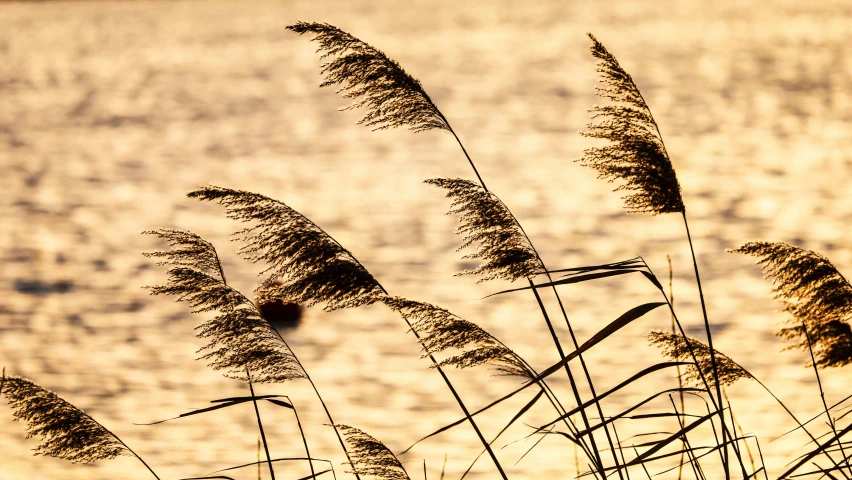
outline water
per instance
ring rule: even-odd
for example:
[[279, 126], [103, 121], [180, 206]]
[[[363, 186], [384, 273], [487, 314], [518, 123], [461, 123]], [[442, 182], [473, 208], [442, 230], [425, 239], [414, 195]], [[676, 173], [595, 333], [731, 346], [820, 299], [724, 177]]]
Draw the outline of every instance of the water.
[[[487, 328], [541, 369], [554, 362], [556, 356], [531, 295], [479, 299], [508, 285], [452, 276], [471, 264], [460, 259], [446, 198], [422, 179], [473, 175], [452, 137], [442, 133], [374, 132], [355, 125], [359, 113], [335, 111], [346, 102], [320, 83], [314, 45], [283, 29], [296, 20], [329, 21], [376, 45], [418, 77], [461, 137], [488, 185], [510, 205], [552, 269], [644, 256], [661, 278], [667, 275], [666, 255], [673, 257], [675, 304], [694, 335], [703, 330], [691, 262], [679, 217], [626, 215], [613, 188], [573, 162], [591, 142], [578, 136], [596, 102], [594, 65], [584, 33], [591, 30], [635, 77], [657, 118], [683, 188], [717, 346], [754, 373], [805, 419], [819, 412], [818, 391], [802, 351], [785, 351], [773, 334], [784, 317], [752, 260], [723, 252], [750, 240], [781, 240], [822, 252], [846, 273], [852, 269], [852, 249], [847, 236], [852, 215], [852, 66], [849, 43], [852, 7], [846, 2], [557, 2], [520, 6], [515, 2], [296, 2], [281, 3], [109, 2], [14, 3], [0, 6], [0, 289], [0, 364], [57, 392], [116, 432], [165, 478], [196, 476], [257, 459], [257, 429], [250, 408], [233, 408], [152, 427], [132, 425], [167, 418], [218, 398], [246, 394], [245, 388], [196, 362], [193, 327], [203, 320], [169, 299], [149, 297], [140, 286], [162, 282], [165, 273], [139, 254], [163, 246], [138, 232], [160, 226], [191, 229], [218, 245], [230, 282], [247, 293], [257, 285], [260, 267], [240, 260], [228, 235], [237, 228], [217, 207], [187, 199], [183, 192], [209, 183], [256, 191], [282, 200], [320, 224], [351, 250], [392, 293], [436, 303]], [[378, 306], [330, 314], [311, 309], [303, 326], [286, 334], [325, 398], [336, 421], [364, 429], [397, 451], [461, 414], [398, 317]], [[29, 455], [35, 444], [0, 406], [0, 478], [150, 478], [132, 457], [82, 467]], [[581, 341], [625, 310], [659, 298], [641, 278], [620, 277], [563, 289], [566, 305]], [[777, 475], [807, 439], [793, 436], [767, 443], [793, 425], [758, 387], [741, 381], [728, 392], [744, 430], [758, 435], [769, 470]], [[642, 337], [648, 330], [669, 328], [669, 315], [658, 310], [607, 341], [587, 357], [601, 391], [660, 358]], [[474, 434], [465, 426], [420, 444], [402, 458], [417, 479], [425, 458], [430, 478], [438, 478], [446, 453], [448, 478], [457, 478], [479, 450]], [[523, 440], [498, 451], [512, 478], [568, 478], [574, 474], [573, 448], [553, 436], [514, 466], [533, 440]], [[301, 382], [260, 388], [261, 392], [289, 394], [296, 404], [315, 456], [343, 461], [313, 393]], [[475, 409], [515, 387], [515, 382], [478, 370], [451, 374], [467, 403]], [[274, 457], [301, 455], [301, 444], [288, 410], [263, 411]], [[614, 413], [673, 380], [660, 374], [640, 389], [614, 396], [603, 407]], [[848, 371], [823, 372], [829, 402], [848, 395]], [[513, 413], [509, 408], [483, 417], [486, 433], [492, 436]], [[476, 479], [496, 477], [485, 457], [473, 468]], [[525, 420], [530, 424], [548, 421], [552, 415], [542, 405]], [[305, 476], [304, 465], [281, 466], [281, 476]], [[507, 433], [501, 446], [530, 432], [520, 424]], [[252, 467], [236, 478], [257, 478]], [[564, 380], [553, 384], [568, 397]]]

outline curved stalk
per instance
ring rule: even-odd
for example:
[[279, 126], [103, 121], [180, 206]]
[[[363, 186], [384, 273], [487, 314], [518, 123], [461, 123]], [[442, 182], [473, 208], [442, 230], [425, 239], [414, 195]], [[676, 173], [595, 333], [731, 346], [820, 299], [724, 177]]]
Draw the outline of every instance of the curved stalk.
[[[692, 257], [695, 275], [699, 293], [701, 306], [711, 359], [713, 373], [715, 380], [716, 394], [719, 404], [722, 405], [722, 396], [718, 373], [718, 369], [712, 340], [712, 336], [703, 293], [701, 282], [694, 249], [688, 225], [685, 209], [682, 214]], [[725, 418], [721, 409], [718, 409], [722, 433], [722, 441], [724, 446], [727, 439], [728, 430], [725, 427]], [[728, 455], [728, 450], [726, 446], [722, 450], [724, 454], [724, 464], [726, 479], [730, 478]]]
[[[330, 424], [334, 430], [338, 439], [340, 445], [350, 465], [357, 480], [361, 479], [355, 468], [349, 452], [335, 423], [328, 409], [315, 384], [303, 366], [302, 370], [305, 376], [305, 378], [309, 383], [314, 391], [323, 409]], [[286, 341], [277, 329], [273, 328], [276, 334], [291, 353], [298, 364], [302, 366], [295, 353], [289, 346]]]
[[[535, 295], [561, 360], [565, 356], [550, 319], [534, 286], [532, 289]], [[471, 158], [457, 135], [446, 118], [441, 114], [442, 119], [450, 132], [458, 143], [484, 190], [489, 191]], [[520, 223], [505, 203], [500, 200], [500, 202], [512, 216], [535, 254], [544, 271], [548, 272], [546, 266]], [[579, 346], [556, 288], [553, 285], [553, 290], [570, 333], [575, 349]], [[567, 363], [565, 366], [577, 404], [582, 406], [582, 401], [579, 395], [574, 378]], [[581, 354], [580, 361], [593, 398], [597, 397], [590, 374]], [[620, 464], [610, 434], [609, 429], [606, 425], [604, 429], [616, 466]], [[595, 458], [602, 471], [603, 465], [598, 449], [595, 444], [594, 436], [590, 435], [593, 450], [595, 454]], [[586, 428], [589, 429], [590, 424], [584, 411], [582, 411], [582, 417]], [[595, 401], [599, 416], [604, 417], [599, 401]], [[621, 469], [617, 469], [619, 478], [623, 480]], [[530, 277], [529, 282], [533, 286], [533, 282]], [[552, 282], [549, 273], [547, 273], [548, 278]]]
[[264, 430], [262, 424], [256, 399], [255, 400], [255, 395], [249, 371], [247, 370], [246, 372], [248, 379], [249, 386], [252, 397], [252, 403], [253, 403], [259, 429], [263, 443], [264, 450], [267, 457], [267, 461], [270, 472], [271, 479], [275, 480], [275, 476]]
[[312, 478], [316, 478], [316, 475], [312, 462], [307, 441], [306, 440], [305, 434], [300, 421], [295, 405], [289, 397], [285, 396], [290, 403], [293, 408], [294, 415], [302, 438], [305, 449], [306, 454], [309, 464]]

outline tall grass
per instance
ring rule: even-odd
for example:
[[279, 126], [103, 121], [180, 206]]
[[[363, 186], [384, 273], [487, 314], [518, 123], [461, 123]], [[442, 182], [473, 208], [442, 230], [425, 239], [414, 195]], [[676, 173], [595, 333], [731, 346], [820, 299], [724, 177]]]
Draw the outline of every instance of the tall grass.
[[[458, 274], [520, 283], [489, 296], [532, 293], [543, 323], [541, 337], [552, 341], [556, 354], [546, 367], [536, 367], [481, 326], [430, 303], [392, 295], [357, 257], [323, 228], [283, 202], [252, 192], [211, 185], [188, 192], [188, 197], [220, 204], [228, 217], [244, 225], [235, 234], [243, 258], [263, 265], [265, 278], [253, 297], [322, 307], [326, 311], [382, 304], [399, 315], [422, 348], [422, 356], [442, 379], [461, 412], [461, 419], [437, 428], [415, 444], [462, 425], [470, 425], [491, 461], [494, 475], [507, 480], [513, 472], [493, 444], [545, 398], [552, 420], [528, 427], [528, 434], [564, 439], [565, 452], [575, 453], [576, 476], [626, 480], [633, 478], [768, 478], [759, 441], [738, 423], [724, 388], [740, 380], [757, 382], [792, 419], [792, 432], [802, 430], [814, 445], [776, 478], [819, 477], [852, 479], [846, 436], [852, 428], [846, 417], [848, 398], [829, 406], [818, 371], [852, 363], [852, 285], [824, 256], [779, 242], [752, 242], [732, 251], [758, 257], [792, 321], [779, 335], [810, 353], [827, 430], [814, 424], [817, 417], [802, 422], [772, 391], [733, 358], [715, 349], [682, 191], [660, 129], [635, 80], [594, 35], [589, 35], [602, 83], [596, 92], [610, 103], [592, 108], [592, 121], [583, 135], [606, 143], [586, 149], [580, 161], [625, 193], [624, 208], [635, 214], [681, 214], [685, 241], [690, 249], [701, 311], [704, 339], [689, 338], [675, 308], [670, 264], [668, 291], [642, 257], [585, 266], [549, 267], [513, 212], [485, 182], [459, 136], [419, 81], [377, 48], [330, 24], [298, 22], [287, 29], [314, 37], [322, 60], [323, 87], [330, 86], [354, 102], [343, 109], [363, 109], [361, 123], [376, 130], [404, 127], [414, 132], [443, 131], [452, 135], [476, 179], [432, 178], [425, 182], [444, 190], [450, 201], [450, 214], [458, 216], [463, 257], [480, 263], [475, 268]], [[245, 384], [248, 395], [212, 400], [212, 406], [184, 413], [170, 420], [251, 404], [265, 458], [196, 478], [233, 478], [219, 473], [263, 464], [272, 480], [281, 461], [305, 465], [306, 479], [338, 474], [333, 465], [319, 471], [314, 463], [331, 463], [314, 457], [293, 400], [284, 394], [256, 395], [254, 385], [308, 381], [348, 461], [344, 471], [356, 477], [404, 480], [413, 478], [393, 452], [380, 441], [357, 428], [335, 422], [307, 368], [250, 298], [229, 285], [215, 246], [194, 232], [172, 229], [148, 230], [170, 248], [145, 254], [167, 268], [167, 283], [150, 287], [152, 295], [172, 295], [206, 319], [197, 327], [197, 336], [207, 342], [198, 357], [214, 369]], [[87, 463], [127, 454], [134, 456], [158, 479], [153, 469], [114, 434], [81, 410], [29, 380], [3, 372], [0, 391], [12, 407], [15, 419], [28, 423], [28, 435], [42, 438], [36, 453]], [[634, 306], [584, 340], [578, 337], [559, 293], [574, 284], [629, 274], [647, 279], [649, 301]], [[647, 342], [660, 348], [664, 358], [603, 390], [594, 380], [596, 367], [585, 356], [660, 306], [668, 308], [672, 330], [649, 332]], [[484, 368], [521, 380], [521, 385], [475, 411], [469, 407], [449, 371], [454, 368]], [[260, 406], [285, 408], [293, 413], [304, 450], [292, 457], [272, 458]], [[571, 340], [563, 345], [540, 290], [551, 291]], [[493, 408], [508, 411], [512, 419], [505, 424], [483, 424], [480, 414]], [[637, 399], [628, 408], [614, 411], [608, 399], [615, 394]], [[571, 395], [563, 395], [549, 385], [554, 375], [565, 375]], [[518, 394], [530, 397], [519, 410], [509, 410], [504, 402]], [[654, 384], [652, 373], [672, 373], [671, 385]], [[629, 420], [640, 433], [624, 439], [618, 432]]]

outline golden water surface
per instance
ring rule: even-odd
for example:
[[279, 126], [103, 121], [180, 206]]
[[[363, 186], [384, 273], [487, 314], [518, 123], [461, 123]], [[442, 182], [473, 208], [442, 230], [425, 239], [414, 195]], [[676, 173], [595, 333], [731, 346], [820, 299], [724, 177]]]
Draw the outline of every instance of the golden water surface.
[[[656, 116], [683, 189], [716, 345], [772, 388], [803, 419], [819, 413], [822, 403], [804, 352], [786, 350], [774, 333], [785, 318], [752, 259], [724, 252], [749, 240], [785, 241], [826, 254], [841, 271], [852, 272], [852, 6], [849, 2], [687, 1], [422, 2], [314, 1], [277, 2], [64, 2], [0, 4], [0, 364], [56, 392], [112, 429], [165, 479], [199, 476], [257, 459], [257, 429], [251, 407], [234, 407], [155, 426], [133, 425], [171, 417], [219, 398], [247, 394], [245, 387], [196, 361], [194, 327], [204, 319], [168, 298], [150, 297], [141, 286], [164, 281], [165, 272], [140, 254], [164, 246], [140, 231], [161, 227], [192, 229], [218, 246], [230, 283], [250, 293], [263, 267], [241, 260], [228, 236], [238, 228], [218, 207], [184, 197], [186, 190], [211, 183], [254, 191], [285, 201], [335, 236], [394, 294], [433, 302], [485, 327], [542, 370], [558, 359], [532, 295], [519, 294], [480, 299], [510, 285], [452, 275], [475, 264], [462, 260], [446, 198], [422, 179], [473, 176], [454, 138], [442, 132], [372, 131], [356, 125], [359, 112], [337, 112], [347, 101], [322, 88], [315, 45], [283, 28], [297, 20], [330, 22], [379, 47], [419, 79], [458, 133], [490, 188], [510, 206], [551, 268], [566, 268], [644, 256], [660, 278], [667, 278], [667, 253], [673, 260], [675, 305], [692, 335], [704, 335], [689, 251], [680, 216], [627, 215], [614, 188], [574, 162], [592, 142], [579, 136], [594, 103], [595, 69], [585, 32], [593, 32], [633, 75]], [[310, 309], [302, 326], [285, 334], [326, 400], [335, 421], [361, 427], [398, 453], [418, 438], [461, 416], [458, 407], [397, 315], [380, 306], [331, 313]], [[131, 456], [86, 466], [30, 455], [36, 444], [0, 405], [0, 479], [145, 479], [150, 474]], [[622, 276], [560, 289], [580, 342], [631, 307], [660, 298], [642, 277]], [[757, 385], [742, 380], [727, 391], [744, 432], [756, 434], [771, 478], [806, 448], [803, 434], [769, 441], [795, 425]], [[608, 339], [586, 356], [599, 391], [610, 387], [661, 358], [642, 336], [652, 329], [669, 329], [670, 316], [660, 308]], [[539, 439], [520, 421], [494, 444], [511, 479], [574, 478], [574, 449], [562, 436], [549, 436], [518, 464], [514, 463]], [[458, 478], [482, 447], [464, 424], [415, 447], [401, 457], [413, 478], [438, 478], [446, 455], [446, 478]], [[314, 456], [333, 461], [338, 478], [346, 478], [342, 455], [313, 392], [302, 381], [259, 387], [261, 393], [289, 394], [298, 409]], [[517, 382], [477, 369], [450, 373], [469, 407], [479, 408], [517, 386]], [[273, 457], [302, 456], [301, 442], [290, 411], [272, 407], [262, 412]], [[670, 375], [659, 374], [606, 400], [605, 412], [615, 414], [652, 392], [677, 385]], [[493, 436], [529, 398], [521, 396], [481, 418], [486, 435]], [[829, 403], [850, 394], [848, 368], [822, 372]], [[673, 431], [674, 419], [625, 422], [621, 438], [647, 430]], [[547, 422], [554, 415], [542, 404], [522, 419], [528, 426]], [[498, 478], [486, 456], [475, 465], [470, 478]], [[308, 475], [305, 464], [280, 465], [279, 479]], [[570, 404], [566, 380], [553, 375], [554, 386]], [[236, 478], [257, 479], [255, 467], [228, 473]], [[552, 296], [543, 297], [557, 317]]]

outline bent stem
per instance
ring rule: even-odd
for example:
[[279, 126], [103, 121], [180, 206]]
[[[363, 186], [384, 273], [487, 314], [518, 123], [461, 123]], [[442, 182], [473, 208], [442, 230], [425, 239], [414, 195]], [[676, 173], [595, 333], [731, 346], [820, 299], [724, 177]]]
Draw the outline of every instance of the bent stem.
[[110, 432], [122, 445], [142, 463], [157, 480], [161, 480], [158, 476], [148, 464], [134, 451], [128, 446], [118, 437]]
[[294, 415], [302, 438], [311, 473], [311, 478], [315, 478], [316, 474], [313, 465], [307, 441], [301, 424], [299, 418], [295, 405], [289, 397], [285, 396], [293, 408]]
[[[582, 408], [583, 403], [579, 395], [576, 382], [568, 363], [566, 363], [565, 367], [575, 400], [580, 408], [580, 413], [587, 431], [589, 431], [589, 437], [594, 455], [594, 461], [596, 461], [600, 474], [605, 478], [603, 471], [604, 467], [593, 433], [591, 433], [591, 425], [589, 421], [584, 408]], [[562, 349], [546, 310], [535, 286], [532, 279], [528, 279], [537, 302], [548, 327], [561, 359], [566, 357]], [[615, 456], [614, 449], [612, 454]], [[616, 457], [616, 465], [618, 461]]]
[[[350, 454], [340, 433], [337, 428], [337, 423], [335, 423], [328, 409], [315, 384], [306, 370], [303, 366], [302, 370], [306, 379], [309, 383], [314, 391], [323, 409], [330, 424], [334, 430], [338, 439], [340, 445], [347, 458], [348, 462], [352, 468], [356, 479], [360, 480], [360, 476], [357, 471], [351, 458]], [[295, 361], [300, 365], [302, 365], [295, 353], [289, 346], [278, 330], [272, 327], [276, 334], [293, 356]], [[312, 470], [313, 472], [313, 466], [311, 465]]]
[[[488, 452], [501, 476], [504, 480], [508, 479], [491, 446], [484, 436], [447, 376], [430, 351], [426, 350], [427, 355], [434, 367], [439, 373], [473, 428], [487, 452]], [[403, 316], [403, 319], [415, 336], [418, 342], [421, 338], [408, 319]], [[387, 291], [382, 287], [382, 291], [387, 295]]]
[[[534, 286], [532, 279], [528, 278], [561, 360], [565, 356], [563, 350], [544, 306]], [[490, 193], [469, 154], [446, 118], [439, 113], [443, 121], [461, 148], [463, 153], [468, 161], [481, 185], [485, 191]], [[550, 275], [541, 257], [518, 220], [503, 201], [499, 200], [500, 202], [512, 216], [532, 249], [551, 283]], [[604, 419], [604, 415], [596, 394], [589, 371], [581, 354], [579, 359], [600, 417]], [[570, 333], [575, 349], [580, 348], [563, 305], [554, 285], [553, 290]], [[575, 399], [579, 407], [583, 403], [579, 395], [575, 380], [567, 363], [565, 367]], [[604, 424], [604, 429], [616, 467], [620, 465], [608, 427]], [[602, 471], [604, 467], [593, 435], [589, 435], [597, 464]], [[590, 430], [591, 425], [583, 408], [581, 415], [586, 429]], [[619, 478], [623, 480], [621, 469], [617, 467]]]
[[[663, 289], [657, 284], [660, 292], [669, 308], [673, 320], [685, 342], [686, 347], [696, 367], [697, 372], [704, 386], [710, 400], [716, 412], [723, 418], [723, 406], [713, 394], [708, 381], [702, 369], [698, 367], [699, 363], [695, 351], [676, 314], [673, 305]], [[726, 455], [722, 451], [728, 448], [720, 448], [719, 453], [725, 467], [726, 475], [729, 475]], [[656, 279], [656, 277], [644, 258], [640, 256], [639, 258], [652, 277]], [[723, 420], [721, 423], [723, 434], [730, 435]], [[715, 368], [715, 351], [711, 350], [713, 365]], [[718, 380], [715, 383], [719, 392], [721, 391]], [[716, 372], [716, 380], [719, 376]]]
[[[696, 280], [699, 292], [700, 299], [705, 327], [711, 359], [716, 390], [716, 396], [718, 400], [718, 405], [722, 406], [722, 394], [719, 379], [718, 370], [709, 322], [696, 258], [694, 248], [689, 229], [685, 209], [682, 214], [692, 257]], [[725, 471], [726, 479], [730, 478], [728, 455], [728, 450], [726, 443], [728, 432], [725, 423], [725, 418], [722, 408], [717, 408], [720, 420], [722, 433], [722, 444], [726, 446], [722, 449], [724, 456], [723, 462]]]
[[271, 479], [275, 480], [275, 476], [264, 430], [262, 424], [258, 407], [249, 371], [246, 370], [251, 396], [252, 394], [252, 400], [256, 414], [257, 421], [265, 452], [270, 472]]
[[[681, 375], [680, 365], [677, 365], [678, 386], [680, 390], [679, 394], [680, 400], [680, 411], [684, 414], [686, 414], [685, 407], [685, 402], [683, 390], [683, 381]], [[673, 270], [670, 256], [667, 254], [666, 258], [667, 258], [669, 270], [669, 295], [672, 305], [674, 304], [673, 283]], [[682, 479], [685, 452], [681, 452], [680, 459], [680, 465], [678, 475], [678, 480]], [[671, 322], [671, 329], [673, 334], [676, 334], [676, 329], [674, 316], [672, 313]], [[681, 429], [685, 427], [685, 418], [679, 416], [678, 419]], [[682, 443], [685, 449], [687, 439], [683, 438]], [[676, 349], [675, 353], [676, 357], [678, 353]]]
[[[808, 436], [815, 445], [819, 447], [819, 442], [805, 426], [779, 398], [762, 382], [757, 378], [752, 375], [752, 379], [766, 391], [787, 413]], [[823, 453], [833, 464], [837, 465], [837, 463], [831, 456], [830, 452], [823, 449]], [[839, 470], [846, 480], [850, 478], [845, 471]]]
[[814, 369], [821, 397], [828, 423], [834, 435], [838, 440], [837, 442], [842, 456], [844, 460], [843, 461], [852, 474], [852, 468], [851, 468], [843, 447], [843, 441], [839, 438], [835, 423], [830, 414], [829, 409], [825, 400], [825, 394], [821, 384], [821, 380], [814, 355], [811, 341], [806, 324], [802, 321], [802, 327], [808, 344], [808, 348], [812, 361], [812, 365]]

